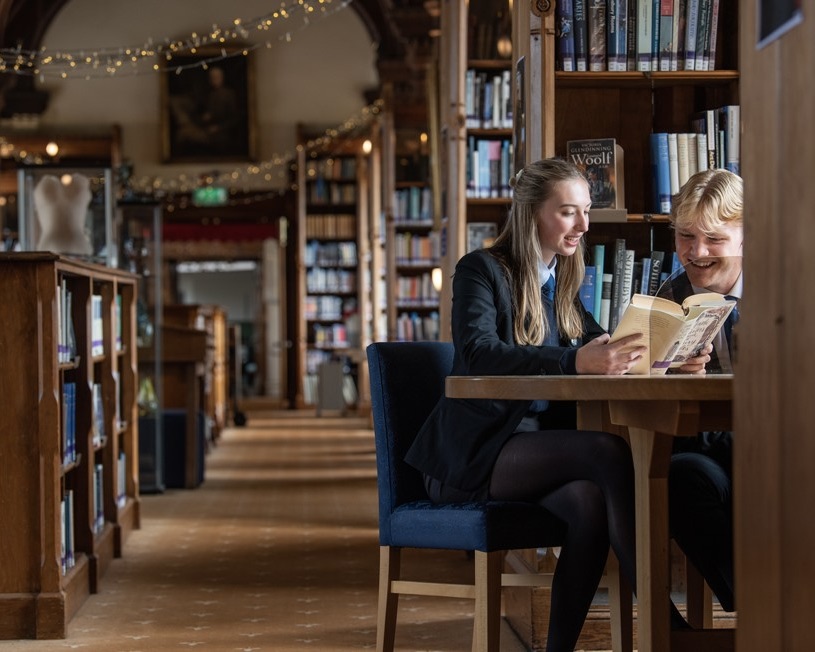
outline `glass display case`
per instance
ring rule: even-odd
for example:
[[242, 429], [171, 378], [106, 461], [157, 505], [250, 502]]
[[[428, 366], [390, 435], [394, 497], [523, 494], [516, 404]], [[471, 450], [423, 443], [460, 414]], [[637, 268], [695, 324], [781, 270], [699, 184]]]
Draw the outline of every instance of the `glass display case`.
[[117, 202], [114, 219], [115, 240], [119, 243], [118, 266], [139, 276], [137, 303], [138, 386], [139, 436], [139, 475], [142, 493], [156, 493], [164, 491], [164, 440], [162, 428], [162, 333], [163, 311], [162, 288], [162, 208], [160, 203], [150, 199], [144, 200], [126, 193], [127, 198]]
[[113, 222], [113, 204], [114, 184], [112, 170], [108, 167], [72, 167], [38, 166], [18, 169], [19, 247], [24, 251], [49, 251], [118, 268], [118, 250]]

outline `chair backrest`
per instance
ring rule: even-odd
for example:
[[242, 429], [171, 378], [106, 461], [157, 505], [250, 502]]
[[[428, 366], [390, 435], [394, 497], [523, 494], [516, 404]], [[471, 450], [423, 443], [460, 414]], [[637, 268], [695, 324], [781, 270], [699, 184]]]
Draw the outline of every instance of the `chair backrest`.
[[380, 342], [369, 345], [367, 349], [376, 450], [380, 532], [386, 531], [388, 518], [394, 509], [404, 503], [427, 498], [421, 475], [417, 470], [404, 462], [404, 456], [424, 422], [444, 392], [445, 379], [452, 369], [454, 348], [451, 342]]

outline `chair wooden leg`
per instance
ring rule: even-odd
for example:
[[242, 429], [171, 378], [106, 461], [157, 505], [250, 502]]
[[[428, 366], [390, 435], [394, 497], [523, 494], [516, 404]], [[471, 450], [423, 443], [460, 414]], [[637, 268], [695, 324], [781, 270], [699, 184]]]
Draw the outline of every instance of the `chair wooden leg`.
[[474, 617], [473, 652], [499, 652], [500, 646], [501, 590], [501, 575], [504, 551], [487, 552], [475, 551], [475, 602]]
[[398, 602], [399, 595], [391, 591], [392, 582], [400, 578], [401, 568], [401, 548], [380, 545], [379, 593], [378, 602], [377, 635], [376, 648], [377, 652], [393, 652], [394, 647]]
[[627, 580], [622, 575], [619, 570], [619, 564], [614, 554], [610, 553], [606, 566], [606, 582], [608, 587], [612, 648], [613, 652], [633, 652], [633, 591]]
[[712, 604], [712, 593], [701, 574], [686, 557], [686, 598], [688, 623], [695, 629], [709, 629], [713, 627]]

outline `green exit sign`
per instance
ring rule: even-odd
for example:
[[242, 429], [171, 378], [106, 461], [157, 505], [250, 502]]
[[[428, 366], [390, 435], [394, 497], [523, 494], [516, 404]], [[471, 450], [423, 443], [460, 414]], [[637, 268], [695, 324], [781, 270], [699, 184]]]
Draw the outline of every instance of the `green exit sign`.
[[222, 206], [227, 203], [228, 195], [227, 189], [223, 187], [213, 186], [207, 186], [205, 187], [197, 188], [193, 190], [192, 201], [195, 206]]

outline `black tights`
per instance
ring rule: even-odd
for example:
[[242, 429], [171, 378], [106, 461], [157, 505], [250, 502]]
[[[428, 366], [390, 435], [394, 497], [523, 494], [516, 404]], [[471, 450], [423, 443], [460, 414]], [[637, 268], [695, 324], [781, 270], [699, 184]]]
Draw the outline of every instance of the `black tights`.
[[566, 652], [574, 649], [604, 569], [610, 544], [618, 559], [622, 574], [636, 587], [633, 466], [629, 447], [623, 439], [605, 432], [564, 430], [517, 433], [504, 445], [494, 466], [490, 486], [490, 498], [497, 500], [535, 501], [567, 523], [567, 532], [556, 567], [552, 585], [547, 652]]

